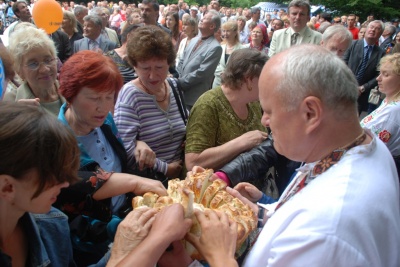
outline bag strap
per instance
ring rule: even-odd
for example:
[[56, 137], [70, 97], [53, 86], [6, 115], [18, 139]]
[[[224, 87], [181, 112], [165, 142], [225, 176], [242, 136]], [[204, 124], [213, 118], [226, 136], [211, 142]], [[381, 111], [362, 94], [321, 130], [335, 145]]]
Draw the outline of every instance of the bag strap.
[[167, 80], [171, 87], [178, 106], [179, 111], [183, 120], [185, 125], [187, 124], [188, 116], [184, 100], [180, 84], [179, 83], [176, 78], [167, 78]]

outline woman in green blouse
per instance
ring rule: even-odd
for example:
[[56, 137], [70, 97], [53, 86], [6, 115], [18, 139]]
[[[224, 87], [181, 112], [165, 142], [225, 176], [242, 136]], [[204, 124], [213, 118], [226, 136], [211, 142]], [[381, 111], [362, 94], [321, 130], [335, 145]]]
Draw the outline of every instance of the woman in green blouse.
[[259, 144], [267, 137], [266, 129], [262, 126], [261, 121], [262, 112], [258, 99], [258, 82], [261, 71], [268, 58], [266, 55], [255, 50], [247, 49], [241, 49], [233, 52], [222, 76], [222, 85], [204, 93], [197, 101], [193, 107], [190, 114], [187, 126], [187, 137], [185, 149], [185, 159], [186, 167], [189, 171], [196, 165], [206, 168], [218, 169], [233, 159], [242, 152], [247, 151]]

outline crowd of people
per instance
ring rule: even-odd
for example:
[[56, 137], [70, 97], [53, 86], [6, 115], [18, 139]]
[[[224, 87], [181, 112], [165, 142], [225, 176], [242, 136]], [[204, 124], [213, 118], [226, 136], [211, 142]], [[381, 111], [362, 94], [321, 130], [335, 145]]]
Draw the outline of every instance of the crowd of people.
[[[189, 5], [182, 0], [175, 4], [161, 5], [155, 0], [143, 0], [139, 5], [102, 1], [76, 5], [73, 1], [60, 3], [63, 13], [63, 20], [58, 30], [50, 34], [36, 27], [31, 15], [34, 4], [18, 0], [9, 7], [16, 19], [4, 32], [0, 46], [0, 152], [4, 157], [0, 168], [0, 266], [40, 266], [49, 262], [54, 266], [225, 266], [399, 266], [400, 228], [400, 28], [398, 19], [384, 22], [370, 15], [363, 23], [354, 13], [337, 17], [324, 12], [311, 17], [311, 6], [307, 0], [292, 0], [286, 9], [265, 12], [258, 7], [242, 8], [223, 7], [215, 0], [206, 6]], [[160, 196], [167, 195], [168, 180], [201, 171], [205, 168], [214, 169], [213, 179], [221, 179], [228, 185], [227, 192], [250, 206], [259, 219], [256, 238], [246, 243], [239, 259], [235, 258], [237, 226], [225, 213], [196, 210], [192, 218], [185, 218], [182, 205], [174, 204], [158, 212], [151, 208], [132, 209], [131, 201], [134, 196], [152, 192]], [[204, 259], [204, 263], [191, 259], [180, 243], [183, 238], [192, 243]], [[194, 221], [198, 221], [202, 233], [200, 237], [187, 233]]]

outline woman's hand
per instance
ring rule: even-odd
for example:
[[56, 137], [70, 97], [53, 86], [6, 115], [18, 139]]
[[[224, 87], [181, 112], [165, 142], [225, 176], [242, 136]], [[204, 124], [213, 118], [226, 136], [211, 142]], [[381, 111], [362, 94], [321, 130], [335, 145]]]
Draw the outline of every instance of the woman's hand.
[[180, 173], [182, 169], [182, 164], [183, 164], [182, 160], [178, 160], [180, 161], [171, 162], [173, 163], [168, 164], [168, 168], [167, 171], [166, 176], [170, 178], [176, 178], [180, 176]]
[[233, 188], [236, 190], [244, 197], [251, 201], [251, 202], [255, 203], [262, 198], [262, 193], [258, 188], [251, 184], [246, 182], [243, 182], [238, 184]]
[[128, 255], [140, 242], [146, 238], [155, 219], [156, 210], [145, 206], [135, 209], [127, 215], [123, 221], [119, 224], [112, 248], [111, 256], [107, 266], [114, 266], [120, 261]]
[[136, 146], [134, 150], [134, 154], [137, 164], [138, 162], [139, 170], [141, 171], [145, 168], [153, 168], [155, 164], [156, 160], [156, 155], [154, 151], [144, 142], [139, 140], [136, 142]]
[[166, 189], [160, 181], [155, 180], [147, 178], [139, 177], [137, 177], [136, 185], [135, 186], [133, 191], [132, 192], [136, 195], [142, 195], [148, 192], [152, 192], [157, 194], [160, 196], [165, 196], [167, 195], [167, 191]]
[[17, 101], [18, 103], [30, 105], [39, 107], [40, 105], [40, 99], [38, 98], [34, 98], [36, 99], [21, 99]]
[[241, 143], [245, 146], [245, 151], [249, 150], [260, 144], [262, 142], [268, 137], [268, 133], [266, 132], [261, 131], [257, 130], [255, 130], [247, 132], [239, 137], [241, 139]]
[[201, 226], [201, 236], [199, 237], [191, 233], [186, 234], [186, 239], [196, 247], [196, 248], [211, 266], [237, 266], [237, 264], [233, 257], [236, 249], [237, 231], [237, 222], [231, 221], [225, 213], [211, 210], [206, 210], [203, 212], [195, 209], [195, 215]]

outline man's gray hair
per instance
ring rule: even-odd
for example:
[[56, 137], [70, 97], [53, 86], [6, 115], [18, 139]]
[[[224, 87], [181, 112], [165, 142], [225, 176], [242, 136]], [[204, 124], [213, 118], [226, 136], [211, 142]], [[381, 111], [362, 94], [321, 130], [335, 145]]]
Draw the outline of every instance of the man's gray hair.
[[211, 9], [213, 10], [209, 10], [208, 13], [212, 15], [211, 21], [215, 24], [215, 27], [214, 32], [217, 32], [221, 26], [221, 19], [219, 13], [215, 10]]
[[389, 23], [386, 23], [385, 26], [385, 31], [387, 28], [389, 32], [389, 36], [392, 36], [396, 31], [396, 27], [393, 25]]
[[308, 15], [309, 16], [311, 12], [311, 7], [308, 1], [304, 0], [294, 0], [289, 3], [288, 9], [290, 12], [290, 8], [293, 7], [306, 7], [308, 12], [307, 16]]
[[384, 23], [380, 20], [376, 20], [372, 21], [368, 24], [367, 29], [369, 28], [371, 24], [376, 23], [380, 24], [382, 31], [381, 29], [381, 34], [382, 34], [385, 28], [385, 27]]
[[330, 109], [338, 113], [339, 116], [347, 116], [347, 112], [351, 109], [356, 112], [358, 93], [358, 84], [353, 73], [344, 62], [344, 61], [321, 46], [307, 44], [294, 46], [289, 49], [284, 51], [286, 54], [281, 66], [283, 75], [276, 89], [280, 94], [287, 107], [288, 111], [295, 109], [304, 98], [308, 96], [315, 96], [321, 99], [322, 103]]
[[76, 16], [81, 13], [89, 9], [87, 9], [87, 8], [81, 5], [76, 5], [74, 9], [74, 15]]
[[93, 25], [100, 26], [98, 27], [102, 28], [102, 18], [100, 16], [96, 15], [87, 15], [82, 19], [85, 21], [89, 21], [93, 23], [95, 24]]
[[348, 47], [346, 48], [349, 48], [352, 42], [353, 38], [353, 37], [350, 31], [346, 28], [341, 25], [334, 25], [327, 28], [322, 35], [322, 41], [325, 43], [329, 41], [333, 36], [337, 36], [340, 37], [340, 42], [344, 42], [345, 40], [348, 44]]

